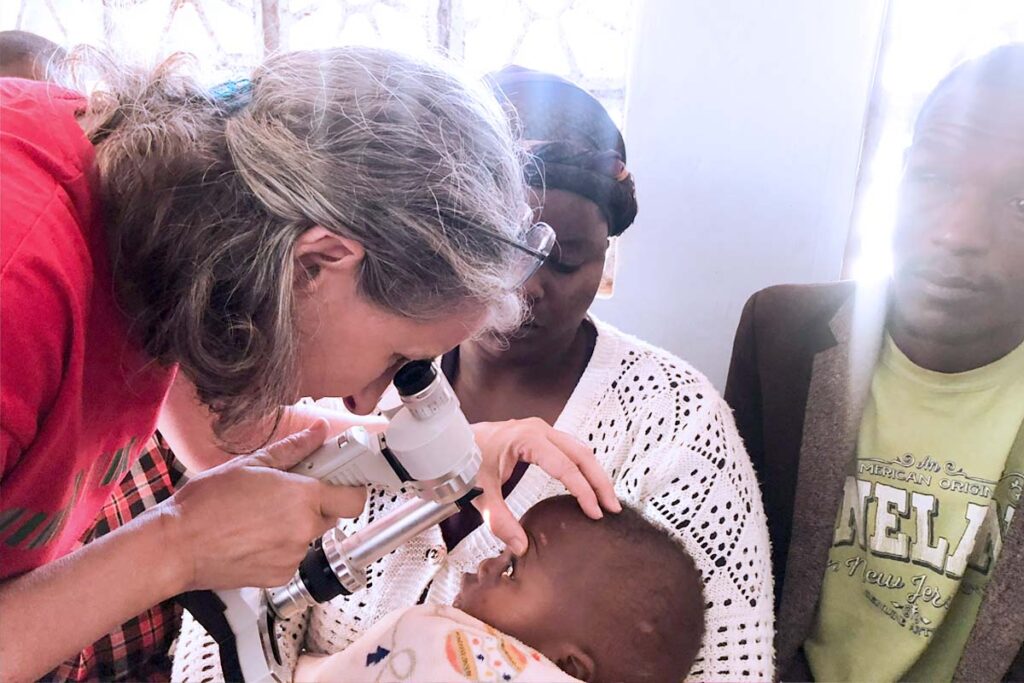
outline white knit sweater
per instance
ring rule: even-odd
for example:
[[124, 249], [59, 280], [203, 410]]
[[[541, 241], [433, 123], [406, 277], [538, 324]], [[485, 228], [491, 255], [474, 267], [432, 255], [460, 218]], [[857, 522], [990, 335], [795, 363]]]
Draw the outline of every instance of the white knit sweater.
[[[773, 673], [773, 604], [768, 535], [758, 485], [727, 405], [704, 376], [672, 355], [595, 320], [599, 336], [590, 363], [555, 426], [589, 444], [613, 480], [619, 499], [639, 508], [648, 519], [676, 536], [692, 555], [703, 576], [707, 608], [705, 641], [688, 680], [770, 680]], [[451, 603], [458, 591], [461, 574], [475, 569], [482, 560], [499, 554], [503, 546], [486, 527], [479, 527], [447, 553], [439, 528], [431, 529], [371, 567], [368, 589], [313, 609], [307, 620], [281, 625], [285, 654], [293, 666], [300, 644], [313, 654], [341, 651], [375, 621], [395, 609], [414, 605], [428, 587], [427, 602]], [[173, 680], [216, 680], [221, 677], [214, 641], [186, 614], [174, 661]], [[506, 500], [516, 517], [541, 500], [565, 492], [564, 487], [536, 467], [530, 467]], [[372, 489], [363, 516], [343, 523], [346, 532], [359, 528], [406, 499], [401, 493]]]

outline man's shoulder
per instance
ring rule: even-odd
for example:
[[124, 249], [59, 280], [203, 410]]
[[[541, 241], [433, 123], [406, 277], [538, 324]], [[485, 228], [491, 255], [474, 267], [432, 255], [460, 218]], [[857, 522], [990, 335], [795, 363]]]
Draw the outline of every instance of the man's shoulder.
[[770, 286], [753, 294], [748, 301], [747, 306], [754, 318], [754, 323], [792, 324], [831, 319], [838, 310], [855, 292], [856, 283], [851, 280], [826, 283], [806, 284], [786, 284]]
[[743, 310], [735, 337], [730, 375], [726, 393], [727, 398], [735, 391], [737, 379], [743, 376], [744, 363], [749, 366], [747, 372], [753, 372], [753, 364], [773, 376], [785, 377], [785, 383], [806, 381], [805, 372], [794, 373], [819, 351], [836, 343], [831, 324], [846, 303], [852, 300], [858, 290], [854, 281], [841, 281], [831, 283], [798, 285], [776, 285], [759, 291], [750, 297]]

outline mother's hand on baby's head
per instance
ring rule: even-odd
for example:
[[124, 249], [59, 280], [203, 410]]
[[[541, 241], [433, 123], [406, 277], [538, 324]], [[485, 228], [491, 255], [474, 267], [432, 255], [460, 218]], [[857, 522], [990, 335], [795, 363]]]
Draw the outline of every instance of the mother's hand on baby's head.
[[476, 481], [483, 492], [474, 502], [492, 532], [518, 555], [524, 554], [529, 546], [525, 532], [504, 501], [501, 490], [502, 485], [511, 475], [517, 462], [522, 461], [538, 466], [553, 478], [561, 482], [576, 499], [584, 513], [595, 520], [603, 516], [602, 509], [618, 513], [622, 508], [615, 494], [611, 480], [596, 459], [591, 449], [564, 432], [556, 430], [537, 417], [521, 420], [479, 423], [472, 426], [484, 459]]

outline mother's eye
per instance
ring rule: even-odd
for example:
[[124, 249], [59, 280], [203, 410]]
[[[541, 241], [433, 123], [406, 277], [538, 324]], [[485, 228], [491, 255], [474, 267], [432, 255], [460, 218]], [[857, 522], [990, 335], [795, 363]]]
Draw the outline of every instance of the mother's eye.
[[546, 263], [546, 265], [556, 272], [563, 274], [571, 274], [579, 270], [582, 264], [574, 265], [565, 263], [555, 260], [549, 259]]

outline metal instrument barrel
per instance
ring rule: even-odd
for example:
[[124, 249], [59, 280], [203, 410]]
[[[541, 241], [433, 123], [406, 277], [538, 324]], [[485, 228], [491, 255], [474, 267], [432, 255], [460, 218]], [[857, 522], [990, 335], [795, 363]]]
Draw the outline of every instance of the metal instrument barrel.
[[388, 515], [368, 525], [355, 534], [345, 539], [342, 544], [342, 553], [349, 561], [351, 565], [363, 569], [378, 559], [386, 555], [425, 530], [440, 523], [458, 511], [458, 505], [454, 503], [440, 503], [430, 500], [417, 498], [401, 506]]

